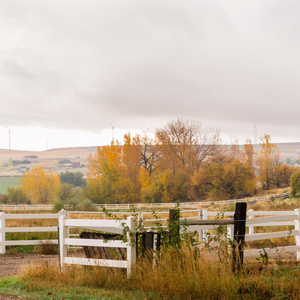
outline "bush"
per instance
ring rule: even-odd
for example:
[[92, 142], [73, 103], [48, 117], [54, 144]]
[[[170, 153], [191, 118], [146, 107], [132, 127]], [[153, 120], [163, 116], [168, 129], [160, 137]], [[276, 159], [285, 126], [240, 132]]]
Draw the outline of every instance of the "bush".
[[291, 175], [290, 179], [290, 183], [291, 189], [292, 187], [291, 194], [292, 196], [296, 196], [300, 191], [300, 171], [297, 172], [292, 175]]
[[83, 203], [78, 204], [76, 209], [80, 210], [81, 211], [96, 211], [96, 207], [94, 206], [92, 201], [89, 199], [85, 199], [81, 202]]
[[55, 213], [56, 213], [63, 209], [64, 208], [64, 204], [63, 201], [59, 200], [55, 201], [52, 211]]
[[41, 242], [41, 243], [37, 245], [37, 250], [35, 251], [39, 254], [44, 255], [57, 255], [58, 253], [58, 245], [53, 243], [54, 242], [48, 241], [46, 242]]

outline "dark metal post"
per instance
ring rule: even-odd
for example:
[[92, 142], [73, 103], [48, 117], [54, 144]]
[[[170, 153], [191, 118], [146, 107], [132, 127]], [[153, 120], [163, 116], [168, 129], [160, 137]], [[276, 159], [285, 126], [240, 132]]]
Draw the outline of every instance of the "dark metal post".
[[144, 257], [147, 252], [149, 254], [153, 252], [154, 240], [154, 233], [152, 232], [144, 232], [142, 236], [142, 253]]
[[236, 203], [236, 207], [234, 217], [234, 233], [233, 254], [233, 263], [232, 267], [234, 272], [238, 271], [242, 268], [244, 256], [243, 248], [245, 239], [246, 219], [247, 203]]

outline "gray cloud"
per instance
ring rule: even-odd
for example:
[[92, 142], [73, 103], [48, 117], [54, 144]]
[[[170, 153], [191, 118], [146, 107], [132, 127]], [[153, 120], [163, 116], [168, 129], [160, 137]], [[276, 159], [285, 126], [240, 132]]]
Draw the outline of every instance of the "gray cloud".
[[108, 121], [112, 121], [124, 128], [139, 128], [156, 127], [173, 118], [184, 117], [202, 120], [208, 124], [220, 128], [226, 133], [238, 136], [251, 134], [253, 120], [264, 130], [278, 128], [274, 135], [280, 137], [284, 136], [283, 128], [288, 129], [290, 138], [297, 139], [298, 115], [300, 89], [299, 85], [300, 73], [298, 55], [299, 51], [300, 5], [298, 1], [223, 1], [219, 0], [193, 1], [91, 1], [76, 0], [31, 1], [12, 0], [0, 2], [0, 104], [5, 108], [0, 111], [1, 123], [22, 126], [35, 124], [66, 129], [80, 129], [96, 131], [107, 127]]

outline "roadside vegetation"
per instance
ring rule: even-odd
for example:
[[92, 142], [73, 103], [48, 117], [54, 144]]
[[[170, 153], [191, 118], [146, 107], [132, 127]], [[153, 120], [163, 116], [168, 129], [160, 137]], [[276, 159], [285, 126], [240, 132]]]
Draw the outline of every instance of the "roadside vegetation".
[[233, 273], [231, 268], [230, 257], [225, 257], [220, 261], [214, 257], [214, 253], [205, 249], [200, 251], [187, 244], [180, 248], [168, 247], [162, 250], [155, 266], [153, 267], [152, 261], [147, 258], [140, 258], [129, 280], [122, 270], [105, 268], [69, 266], [63, 274], [57, 265], [45, 264], [29, 265], [23, 269], [18, 279], [5, 279], [0, 282], [0, 292], [11, 293], [17, 293], [28, 299], [98, 299], [125, 299], [254, 299], [298, 299], [300, 292], [299, 282], [300, 270], [296, 262], [288, 259], [269, 262], [267, 266], [262, 260], [255, 262], [248, 262], [240, 273]]

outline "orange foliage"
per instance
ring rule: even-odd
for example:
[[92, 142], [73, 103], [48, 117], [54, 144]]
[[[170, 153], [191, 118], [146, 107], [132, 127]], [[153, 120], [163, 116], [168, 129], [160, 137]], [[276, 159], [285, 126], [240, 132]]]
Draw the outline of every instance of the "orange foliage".
[[58, 173], [45, 173], [42, 166], [37, 166], [32, 168], [32, 171], [26, 172], [22, 177], [20, 181], [21, 188], [24, 194], [30, 199], [31, 199], [32, 203], [52, 203], [55, 199], [60, 186], [60, 179]]

